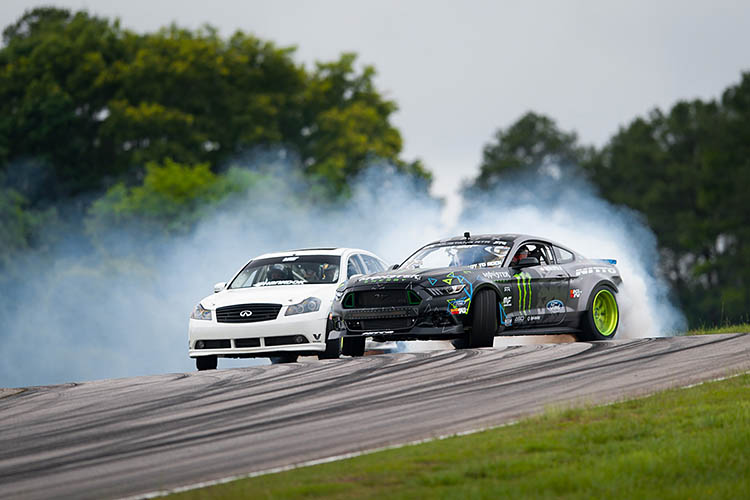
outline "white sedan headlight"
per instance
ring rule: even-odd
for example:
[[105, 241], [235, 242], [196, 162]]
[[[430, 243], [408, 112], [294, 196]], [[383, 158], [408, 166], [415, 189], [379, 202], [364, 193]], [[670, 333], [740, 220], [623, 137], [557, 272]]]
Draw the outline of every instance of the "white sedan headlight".
[[285, 312], [285, 316], [295, 315], [305, 313], [314, 312], [319, 310], [321, 305], [321, 299], [314, 297], [310, 297], [297, 304], [290, 305]]
[[210, 309], [205, 309], [199, 302], [196, 306], [190, 317], [197, 320], [212, 320], [212, 314]]

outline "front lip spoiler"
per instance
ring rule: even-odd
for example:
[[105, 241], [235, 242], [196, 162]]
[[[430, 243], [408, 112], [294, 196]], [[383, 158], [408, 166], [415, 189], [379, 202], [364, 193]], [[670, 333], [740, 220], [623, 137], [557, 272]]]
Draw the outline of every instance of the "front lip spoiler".
[[416, 340], [420, 338], [427, 340], [435, 338], [443, 337], [447, 339], [460, 337], [464, 335], [465, 331], [463, 325], [453, 325], [442, 327], [423, 327], [415, 326], [408, 330], [380, 330], [374, 331], [352, 332], [348, 330], [333, 330], [329, 332], [328, 339], [347, 338], [376, 337], [382, 339], [399, 339], [412, 338]]

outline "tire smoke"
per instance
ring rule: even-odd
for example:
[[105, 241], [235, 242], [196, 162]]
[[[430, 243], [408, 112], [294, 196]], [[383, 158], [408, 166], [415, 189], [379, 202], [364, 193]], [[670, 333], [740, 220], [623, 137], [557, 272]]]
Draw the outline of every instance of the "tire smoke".
[[[197, 302], [212, 291], [213, 283], [227, 280], [251, 258], [266, 252], [325, 246], [353, 246], [373, 251], [390, 263], [397, 263], [426, 242], [466, 231], [496, 233], [516, 231], [550, 237], [591, 257], [616, 258], [626, 283], [621, 295], [623, 336], [663, 335], [685, 325], [681, 315], [667, 300], [667, 285], [656, 275], [657, 255], [654, 235], [632, 214], [615, 208], [598, 199], [590, 188], [581, 183], [524, 189], [524, 183], [506, 184], [482, 200], [473, 199], [458, 221], [444, 210], [441, 203], [428, 195], [424, 185], [386, 165], [375, 165], [354, 182], [349, 200], [321, 205], [306, 195], [310, 186], [282, 168], [275, 168], [275, 182], [259, 186], [208, 211], [190, 234], [167, 239], [154, 237], [132, 227], [119, 227], [97, 237], [103, 247], [94, 249], [82, 230], [72, 233], [50, 250], [38, 251], [16, 259], [2, 282], [14, 284], [0, 291], [6, 319], [0, 335], [4, 360], [0, 368], [0, 387], [14, 387], [194, 370], [194, 362], [187, 357], [187, 318]], [[554, 188], [556, 196], [534, 196]], [[242, 360], [241, 366], [251, 365], [254, 360]]]

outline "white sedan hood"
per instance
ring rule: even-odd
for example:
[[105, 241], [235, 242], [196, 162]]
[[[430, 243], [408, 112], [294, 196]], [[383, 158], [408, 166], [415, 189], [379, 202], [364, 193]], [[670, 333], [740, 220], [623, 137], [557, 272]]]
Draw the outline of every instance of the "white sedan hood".
[[337, 283], [327, 284], [279, 285], [225, 290], [206, 297], [201, 301], [202, 306], [211, 309], [238, 304], [261, 303], [270, 303], [286, 305], [295, 304], [309, 297], [316, 297], [322, 300], [322, 309], [328, 309], [334, 298]]

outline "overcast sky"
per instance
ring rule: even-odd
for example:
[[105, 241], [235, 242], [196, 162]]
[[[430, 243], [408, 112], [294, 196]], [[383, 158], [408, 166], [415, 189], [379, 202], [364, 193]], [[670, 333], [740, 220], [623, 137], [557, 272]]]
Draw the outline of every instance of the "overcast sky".
[[357, 51], [362, 62], [376, 66], [378, 87], [401, 107], [394, 120], [404, 136], [406, 159], [420, 157], [436, 175], [436, 193], [451, 194], [462, 179], [475, 175], [483, 148], [498, 128], [508, 126], [529, 109], [552, 116], [564, 130], [576, 130], [583, 142], [601, 145], [621, 126], [656, 107], [667, 108], [680, 99], [717, 98], [728, 85], [738, 82], [741, 72], [750, 70], [750, 1], [551, 1], [547, 2], [491, 1], [483, 2], [380, 0], [376, 2], [338, 1], [144, 0], [33, 1], [1, 0], [0, 23], [4, 27], [17, 19], [25, 9], [40, 5], [56, 5], [121, 19], [123, 26], [139, 32], [152, 31], [172, 22], [194, 29], [208, 22], [226, 36], [239, 29], [285, 46], [297, 45], [297, 61], [333, 60], [343, 51]]

